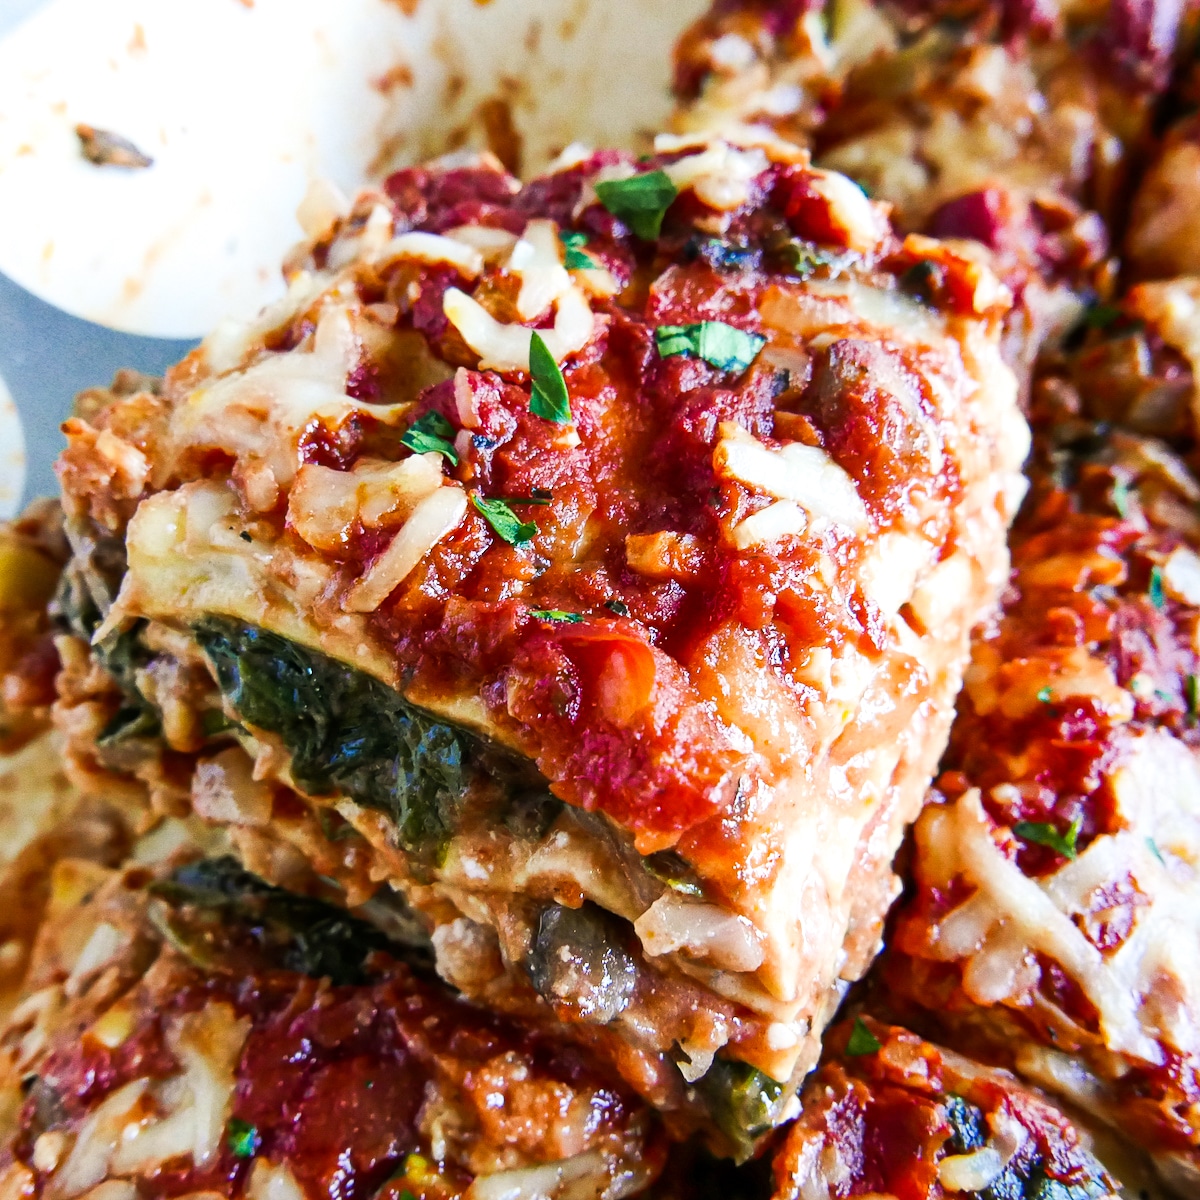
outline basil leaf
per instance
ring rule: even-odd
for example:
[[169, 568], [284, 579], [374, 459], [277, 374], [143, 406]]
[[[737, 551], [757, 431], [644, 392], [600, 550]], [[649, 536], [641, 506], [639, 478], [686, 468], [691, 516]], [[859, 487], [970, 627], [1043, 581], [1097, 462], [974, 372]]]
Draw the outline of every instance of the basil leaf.
[[595, 188], [598, 199], [609, 212], [627, 225], [635, 235], [646, 240], [658, 239], [665, 213], [678, 194], [678, 190], [665, 172], [660, 169], [621, 180], [613, 180], [596, 183]]
[[231, 1118], [228, 1124], [227, 1143], [234, 1156], [238, 1158], [249, 1158], [254, 1156], [259, 1147], [261, 1140], [256, 1127], [238, 1118]]
[[598, 265], [590, 256], [582, 251], [581, 247], [588, 243], [588, 236], [580, 231], [559, 231], [559, 238], [564, 247], [564, 264], [567, 270], [582, 269], [595, 269]]
[[857, 1017], [846, 1047], [846, 1054], [853, 1056], [861, 1056], [875, 1053], [881, 1048], [881, 1044], [860, 1018]]
[[557, 423], [568, 424], [572, 419], [569, 396], [564, 378], [560, 369], [541, 336], [535, 331], [532, 335], [530, 349], [530, 371], [532, 382], [530, 409], [535, 415]]
[[530, 609], [530, 614], [540, 619], [565, 623], [581, 623], [584, 619], [582, 615], [564, 610], [558, 610]]
[[1165, 604], [1165, 596], [1162, 569], [1156, 565], [1151, 568], [1149, 583], [1148, 594], [1151, 604], [1157, 609], [1162, 609]]
[[530, 541], [536, 535], [537, 527], [534, 522], [522, 522], [512, 510], [508, 502], [502, 499], [490, 499], [482, 497], [476, 492], [471, 492], [471, 499], [474, 506], [485, 519], [496, 534], [511, 545], [520, 545]]
[[1077, 817], [1071, 824], [1066, 834], [1061, 834], [1051, 823], [1020, 821], [1013, 826], [1013, 832], [1023, 840], [1050, 848], [1069, 860], [1074, 860], [1077, 856], [1077, 840], [1083, 819]]
[[442, 455], [453, 465], [457, 465], [458, 458], [451, 441], [454, 435], [454, 429], [440, 413], [431, 410], [423, 415], [407, 429], [401, 439], [402, 444], [416, 453], [436, 452]]
[[661, 356], [686, 355], [698, 357], [719, 369], [740, 373], [749, 367], [765, 343], [764, 337], [741, 330], [722, 322], [705, 321], [700, 323], [677, 326], [659, 326], [655, 332], [656, 345]]

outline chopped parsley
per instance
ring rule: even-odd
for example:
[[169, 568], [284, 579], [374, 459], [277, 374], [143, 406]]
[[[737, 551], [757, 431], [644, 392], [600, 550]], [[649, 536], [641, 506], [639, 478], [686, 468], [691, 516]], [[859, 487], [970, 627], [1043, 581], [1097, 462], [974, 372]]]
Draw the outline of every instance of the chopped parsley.
[[1116, 478], [1110, 492], [1110, 498], [1114, 508], [1122, 519], [1128, 519], [1130, 512], [1130, 490], [1127, 481], [1122, 478]]
[[588, 238], [584, 232], [564, 230], [559, 232], [559, 238], [564, 248], [564, 264], [567, 270], [584, 269], [594, 269], [599, 265], [587, 254], [582, 251], [581, 247], [587, 244]]
[[604, 606], [616, 615], [623, 616], [628, 616], [630, 611], [627, 605], [622, 601], [613, 599], [605, 602]]
[[1040, 689], [1036, 695], [1037, 700], [1042, 703], [1047, 704], [1051, 702], [1053, 696], [1051, 687], [1048, 685]]
[[880, 1050], [881, 1044], [860, 1018], [856, 1019], [846, 1047], [846, 1054], [853, 1056], [861, 1056], [875, 1053]]
[[1165, 866], [1165, 861], [1159, 848], [1154, 838], [1147, 836], [1145, 839], [1145, 844], [1154, 857], [1159, 861], [1159, 863]]
[[416, 453], [436, 452], [442, 455], [453, 465], [457, 465], [458, 458], [451, 441], [454, 435], [454, 430], [450, 423], [439, 413], [431, 410], [423, 415], [407, 429], [401, 439], [402, 444]]
[[530, 615], [543, 620], [565, 623], [581, 623], [584, 619], [581, 614], [557, 609], [530, 609]]
[[536, 331], [532, 334], [530, 348], [530, 371], [532, 382], [530, 409], [535, 415], [560, 424], [570, 423], [572, 419], [569, 396], [562, 372], [541, 336]]
[[1104, 303], [1095, 303], [1085, 310], [1082, 321], [1090, 328], [1101, 330], [1108, 328], [1117, 322], [1123, 315], [1122, 310], [1115, 305]]
[[778, 249], [778, 257], [788, 272], [805, 279], [823, 267], [831, 268], [835, 274], [838, 268], [843, 264], [844, 256], [821, 248], [810, 242], [794, 239], [790, 239]]
[[478, 492], [471, 492], [471, 499], [475, 508], [485, 519], [496, 534], [511, 545], [520, 545], [530, 541], [537, 533], [536, 522], [522, 522], [512, 510], [508, 501], [501, 499], [491, 499], [480, 496]]
[[1075, 817], [1064, 836], [1051, 823], [1020, 821], [1013, 826], [1013, 832], [1024, 841], [1035, 843], [1051, 849], [1069, 860], [1074, 860], [1077, 856], [1077, 840], [1082, 824], [1082, 818]]
[[678, 194], [678, 190], [665, 172], [660, 169], [624, 179], [599, 182], [595, 186], [597, 197], [608, 211], [628, 226], [635, 235], [646, 240], [656, 240], [659, 236], [665, 213]]
[[1185, 677], [1184, 689], [1189, 714], [1193, 716], [1200, 714], [1200, 677], [1194, 674], [1189, 674]]
[[238, 1158], [251, 1158], [256, 1154], [261, 1144], [261, 1138], [255, 1126], [245, 1121], [235, 1117], [230, 1119], [227, 1128], [227, 1143], [232, 1154]]
[[658, 351], [663, 358], [678, 355], [695, 356], [722, 370], [740, 373], [746, 370], [767, 341], [764, 337], [741, 330], [722, 322], [705, 321], [698, 323], [678, 326], [668, 325], [656, 327], [655, 338]]
[[1162, 568], [1156, 565], [1150, 571], [1148, 594], [1151, 604], [1157, 609], [1162, 609], [1165, 604], [1165, 597]]

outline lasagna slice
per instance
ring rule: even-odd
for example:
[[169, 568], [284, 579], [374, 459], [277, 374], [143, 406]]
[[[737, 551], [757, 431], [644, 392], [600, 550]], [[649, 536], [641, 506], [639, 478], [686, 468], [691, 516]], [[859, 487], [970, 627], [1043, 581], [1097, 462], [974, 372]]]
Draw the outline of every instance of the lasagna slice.
[[171, 1196], [246, 1197], [250, 1200], [317, 1200], [332, 1196], [431, 1200], [516, 1198], [621, 1198], [642, 1191], [661, 1166], [665, 1149], [654, 1115], [572, 1045], [550, 1039], [468, 1005], [402, 955], [378, 929], [314, 898], [273, 890], [226, 858], [177, 861], [173, 866], [105, 868], [87, 860], [64, 857], [52, 869], [53, 899], [38, 937], [22, 1000], [0, 1034], [0, 1177], [8, 1195], [36, 1198]]
[[1047, 375], [1038, 392], [1044, 410], [1031, 496], [1013, 534], [1014, 577], [1002, 619], [975, 647], [935, 804], [928, 806], [914, 829], [911, 895], [900, 909], [882, 974], [885, 1003], [957, 1045], [997, 1056], [1027, 1078], [1093, 1113], [1151, 1155], [1163, 1179], [1183, 1197], [1200, 1188], [1200, 1123], [1196, 1118], [1200, 1063], [1200, 559], [1200, 484], [1164, 443], [1082, 419], [1080, 395], [1063, 375]]
[[904, 1029], [860, 1017], [843, 1021], [828, 1032], [823, 1063], [805, 1084], [801, 1096], [803, 1112], [789, 1128], [774, 1161], [774, 1200], [812, 1200], [860, 1196], [880, 1200], [1117, 1200], [1119, 1186], [1091, 1153], [1082, 1134], [1068, 1118], [1003, 1070], [985, 1066], [925, 1041]]
[[779, 1117], [787, 1086], [816, 1062], [821, 1030], [847, 984], [867, 968], [897, 884], [890, 862], [942, 751], [972, 627], [988, 616], [1007, 573], [1006, 528], [1019, 494], [1028, 434], [997, 344], [1007, 293], [986, 268], [927, 238], [895, 238], [880, 209], [845, 177], [810, 167], [804, 153], [769, 139], [763, 144], [697, 140], [636, 163], [615, 153], [577, 154], [524, 188], [487, 162], [408, 169], [344, 213], [307, 211], [314, 236], [290, 261], [288, 297], [249, 324], [219, 329], [156, 390], [119, 389], [71, 421], [60, 470], [75, 554], [60, 605], [80, 636], [63, 655], [104, 668], [109, 692], [79, 671], [63, 706], [77, 713], [79, 775], [135, 774], [162, 810], [204, 795], [208, 814], [239, 819], [230, 795], [250, 795], [251, 820], [270, 836], [276, 783], [334, 833], [346, 824], [370, 845], [379, 872], [428, 922], [450, 981], [496, 1006], [551, 1015], [609, 1054], [647, 1097], [738, 1153]]
[[1185, 17], [1193, 6], [1166, 0], [1071, 5], [1012, 5], [986, 0], [918, 5], [898, 0], [840, 0], [804, 5], [722, 0], [681, 39], [676, 51], [677, 128], [718, 132], [763, 125], [812, 150], [817, 163], [855, 177], [877, 199], [889, 202], [898, 226], [946, 238], [970, 239], [986, 248], [1019, 299], [1008, 320], [1007, 354], [1023, 375], [1030, 371], [1039, 346], [1066, 333], [1079, 313], [1078, 294], [1109, 293], [1114, 272], [1107, 258], [1107, 227], [1121, 224], [1131, 173], [1150, 142], [1156, 106], [1168, 84]]

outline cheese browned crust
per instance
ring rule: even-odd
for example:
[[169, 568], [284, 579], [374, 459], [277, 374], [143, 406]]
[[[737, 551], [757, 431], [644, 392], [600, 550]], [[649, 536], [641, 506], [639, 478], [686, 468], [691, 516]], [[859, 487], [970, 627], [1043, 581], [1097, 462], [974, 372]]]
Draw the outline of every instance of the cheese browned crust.
[[[489, 164], [407, 170], [323, 228], [292, 258], [288, 299], [246, 327], [223, 329], [170, 374], [160, 394], [137, 392], [70, 424], [61, 471], [77, 554], [73, 577], [95, 583], [105, 545], [129, 563], [99, 584], [97, 648], [150, 707], [171, 753], [201, 754], [210, 781], [232, 770], [207, 670], [219, 677], [234, 735], [256, 756], [255, 778], [291, 785], [356, 828], [446, 945], [445, 971], [470, 994], [486, 986], [485, 962], [531, 980], [556, 1015], [623, 1054], [627, 1075], [665, 1108], [696, 1107], [714, 1060], [756, 1068], [778, 1086], [812, 1067], [831, 1007], [877, 951], [883, 914], [897, 887], [890, 862], [942, 749], [972, 625], [988, 616], [1008, 566], [1003, 535], [1020, 493], [1027, 434], [997, 342], [1007, 294], [987, 269], [926, 238], [899, 241], [860, 190], [784, 145], [665, 141], [647, 164], [598, 153], [522, 188]], [[401, 701], [438, 729], [405, 749], [422, 761], [435, 740], [443, 773], [469, 779], [447, 810], [415, 812], [393, 771], [385, 804], [367, 772], [339, 785], [336, 764], [313, 769], [312, 742], [334, 737], [337, 761], [358, 754]], [[597, 197], [631, 179], [676, 193], [657, 239], [636, 237]], [[565, 376], [571, 420], [559, 424], [530, 410], [529, 353], [534, 324]], [[375, 694], [351, 737], [304, 689], [316, 673], [340, 696]], [[409, 451], [400, 436], [435, 413], [454, 454]], [[269, 659], [294, 699], [270, 710], [252, 673]], [[564, 269], [560, 233], [584, 239], [589, 265]], [[509, 819], [522, 797], [542, 795], [548, 822]], [[680, 353], [664, 347], [704, 329], [718, 341]], [[256, 821], [270, 825], [271, 800], [259, 797]]]

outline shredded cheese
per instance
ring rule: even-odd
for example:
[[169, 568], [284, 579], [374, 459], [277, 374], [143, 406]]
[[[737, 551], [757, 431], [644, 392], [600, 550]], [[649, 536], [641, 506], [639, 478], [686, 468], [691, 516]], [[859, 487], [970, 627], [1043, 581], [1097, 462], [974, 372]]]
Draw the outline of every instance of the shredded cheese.
[[820, 448], [792, 442], [776, 450], [769, 449], [735, 422], [723, 422], [719, 429], [720, 438], [714, 452], [714, 467], [719, 476], [732, 479], [781, 500], [791, 500], [812, 515], [861, 533], [868, 524], [866, 509], [849, 475]]
[[[1064, 968], [1096, 1008], [1107, 1047], [1154, 1065], [1164, 1062], [1163, 1041], [1187, 1053], [1200, 1053], [1200, 949], [1200, 764], [1190, 750], [1165, 733], [1142, 736], [1114, 777], [1114, 787], [1127, 828], [1095, 838], [1083, 853], [1048, 876], [1030, 879], [998, 850], [977, 791], [967, 792], [952, 809], [922, 821], [921, 853], [944, 879], [960, 871], [980, 890], [941, 921], [935, 933], [940, 956], [967, 958], [963, 986], [986, 985], [980, 1002], [1019, 1002], [1020, 990], [1036, 985], [1037, 971], [1021, 968], [1029, 952], [1039, 951]], [[1116, 949], [1102, 956], [1075, 922], [1099, 888], [1130, 878], [1148, 902], [1139, 908], [1132, 934]]]
[[436, 545], [459, 525], [467, 511], [467, 495], [461, 487], [448, 486], [436, 490], [419, 503], [387, 548], [345, 597], [344, 606], [350, 612], [373, 612]]
[[[454, 287], [445, 292], [443, 307], [446, 317], [459, 332], [468, 346], [480, 356], [480, 367], [504, 371], [528, 371], [532, 330], [526, 326], [499, 322], [472, 297]], [[581, 350], [590, 341], [594, 328], [594, 318], [585, 296], [578, 287], [572, 286], [557, 299], [554, 328], [538, 331], [555, 361], [561, 363], [571, 354]]]

